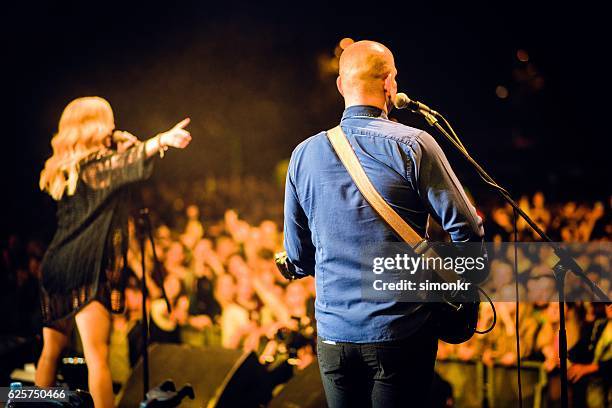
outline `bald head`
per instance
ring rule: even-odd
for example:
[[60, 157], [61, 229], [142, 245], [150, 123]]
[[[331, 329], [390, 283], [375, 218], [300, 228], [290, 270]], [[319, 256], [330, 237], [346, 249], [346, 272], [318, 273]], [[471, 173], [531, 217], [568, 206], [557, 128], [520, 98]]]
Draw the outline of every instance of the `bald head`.
[[393, 98], [398, 90], [395, 81], [396, 71], [393, 55], [389, 49], [382, 44], [372, 41], [359, 41], [346, 48], [340, 58], [339, 68], [338, 89], [345, 99], [346, 105], [367, 104], [383, 108], [389, 98]]

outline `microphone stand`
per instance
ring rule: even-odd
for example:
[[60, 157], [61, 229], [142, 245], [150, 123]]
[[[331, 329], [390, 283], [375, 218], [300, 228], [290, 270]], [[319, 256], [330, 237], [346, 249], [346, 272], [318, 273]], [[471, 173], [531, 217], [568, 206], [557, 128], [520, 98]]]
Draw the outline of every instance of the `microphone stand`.
[[[556, 256], [555, 263], [552, 268], [556, 282], [556, 286], [559, 296], [559, 314], [560, 318], [559, 337], [559, 351], [561, 383], [561, 408], [568, 408], [569, 401], [568, 394], [567, 361], [568, 354], [565, 315], [565, 294], [564, 285], [567, 272], [571, 271], [585, 283], [601, 301], [609, 305], [611, 301], [605, 293], [593, 282], [587, 276], [568, 251], [550, 238], [519, 206], [512, 198], [507, 190], [497, 184], [493, 178], [471, 157], [450, 125], [442, 115], [437, 112], [418, 108], [415, 112], [421, 114], [426, 120], [430, 126], [434, 127], [447, 138], [475, 169], [484, 181], [498, 192], [501, 196], [527, 223], [540, 237], [552, 247]], [[439, 123], [438, 116], [451, 131], [452, 135]]]
[[164, 289], [163, 284], [163, 278], [161, 274], [160, 264], [157, 256], [152, 232], [152, 228], [148, 208], [141, 208], [138, 215], [136, 223], [136, 233], [139, 243], [141, 251], [141, 258], [142, 276], [141, 280], [142, 302], [142, 346], [143, 376], [143, 401], [147, 401], [147, 393], [149, 390], [149, 377], [150, 379], [148, 352], [149, 334], [149, 326], [147, 312], [147, 306], [148, 290], [146, 282], [146, 264], [145, 260], [146, 246], [146, 240], [148, 239], [151, 245], [154, 264], [153, 273], [152, 277], [159, 285], [169, 313], [171, 312], [171, 306]]

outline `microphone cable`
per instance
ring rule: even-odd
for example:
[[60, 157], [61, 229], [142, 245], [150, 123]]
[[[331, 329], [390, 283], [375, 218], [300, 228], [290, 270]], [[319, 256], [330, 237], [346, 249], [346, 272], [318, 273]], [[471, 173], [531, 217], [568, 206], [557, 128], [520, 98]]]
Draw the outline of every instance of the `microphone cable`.
[[[523, 408], [523, 400], [521, 370], [520, 341], [520, 323], [519, 319], [520, 315], [518, 271], [518, 210], [513, 207], [514, 250], [514, 262], [513, 266], [515, 278], [515, 305], [516, 309], [515, 316], [515, 324], [517, 363], [517, 382], [518, 388], [519, 408]], [[471, 156], [450, 124], [441, 113], [437, 112], [431, 116], [441, 119], [450, 132], [446, 132], [444, 128], [436, 121], [428, 122], [439, 130], [466, 158], [476, 169], [479, 176], [485, 183], [496, 190], [504, 196], [510, 197], [510, 193], [498, 184], [495, 181]], [[479, 287], [480, 292], [484, 294], [492, 307], [494, 315], [491, 327], [483, 331], [476, 331], [476, 333], [483, 334], [492, 331], [496, 323], [496, 311], [493, 302], [487, 294]], [[424, 116], [429, 114], [419, 111]]]
[[519, 304], [520, 306], [519, 297], [519, 282], [518, 259], [518, 214], [515, 208], [513, 211], [514, 245], [514, 262], [513, 266], [515, 278], [515, 320], [517, 364], [517, 379], [519, 403], [519, 408], [523, 408], [522, 380], [521, 377], [521, 365], [520, 342], [520, 335]]
[[[523, 408], [523, 398], [521, 373], [520, 336], [520, 320], [519, 283], [518, 260], [518, 214], [517, 210], [513, 208], [514, 260], [513, 266], [515, 278], [515, 305], [516, 309], [515, 316], [515, 324], [517, 363], [517, 380], [519, 404], [519, 408]], [[463, 153], [465, 157], [476, 166], [480, 177], [484, 182], [500, 192], [500, 193], [510, 195], [508, 191], [495, 182], [486, 172], [480, 170], [481, 168], [469, 153], [450, 124], [442, 114], [438, 112], [436, 116], [441, 119], [451, 133], [444, 135]], [[482, 334], [490, 332], [494, 328], [496, 321], [496, 315], [493, 303], [489, 297], [485, 295], [493, 308], [494, 314], [494, 320], [490, 329], [483, 331]]]

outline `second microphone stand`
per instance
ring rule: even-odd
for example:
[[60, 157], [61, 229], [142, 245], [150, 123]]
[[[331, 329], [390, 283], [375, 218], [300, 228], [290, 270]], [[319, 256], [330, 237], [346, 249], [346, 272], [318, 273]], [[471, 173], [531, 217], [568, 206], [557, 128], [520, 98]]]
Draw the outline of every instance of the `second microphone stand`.
[[[512, 198], [507, 190], [500, 186], [495, 181], [470, 155], [446, 119], [438, 112], [427, 109], [413, 109], [413, 111], [422, 115], [426, 119], [430, 126], [434, 127], [447, 138], [475, 169], [483, 180], [497, 191], [501, 196], [528, 225], [546, 242], [552, 247], [556, 256], [552, 269], [554, 273], [559, 299], [559, 313], [560, 317], [559, 338], [559, 352], [561, 379], [561, 408], [568, 408], [569, 404], [568, 391], [567, 364], [568, 353], [565, 314], [565, 278], [569, 270], [582, 280], [593, 292], [600, 301], [610, 304], [610, 299], [596, 284], [589, 279], [581, 268], [565, 248], [552, 240], [520, 207]], [[439, 123], [440, 118], [449, 129], [451, 134]]]
[[148, 350], [149, 340], [149, 326], [147, 309], [148, 289], [147, 284], [146, 261], [146, 246], [148, 241], [151, 246], [154, 265], [152, 276], [161, 289], [163, 299], [165, 300], [168, 312], [171, 313], [171, 306], [164, 289], [163, 282], [163, 278], [159, 261], [157, 257], [152, 230], [152, 226], [148, 208], [141, 208], [136, 221], [136, 234], [141, 250], [141, 261], [142, 275], [141, 280], [142, 302], [142, 350], [143, 372], [143, 401], [147, 399], [147, 393], [149, 390], [149, 379], [150, 375], [149, 368]]

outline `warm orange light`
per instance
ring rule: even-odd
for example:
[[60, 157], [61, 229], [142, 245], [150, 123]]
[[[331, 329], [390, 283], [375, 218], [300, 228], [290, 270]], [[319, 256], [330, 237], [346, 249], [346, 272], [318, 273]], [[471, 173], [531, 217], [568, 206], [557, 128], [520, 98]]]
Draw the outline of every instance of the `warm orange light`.
[[495, 92], [497, 96], [501, 99], [504, 99], [508, 97], [509, 93], [506, 87], [502, 86], [503, 85], [498, 85], [496, 88]]
[[524, 62], [525, 62], [529, 61], [529, 57], [528, 53], [524, 50], [523, 49], [519, 49], [516, 54], [517, 57], [519, 61]]
[[346, 49], [349, 46], [354, 43], [354, 40], [350, 38], [346, 37], [348, 38], [344, 38], [340, 41], [339, 45], [342, 50]]

